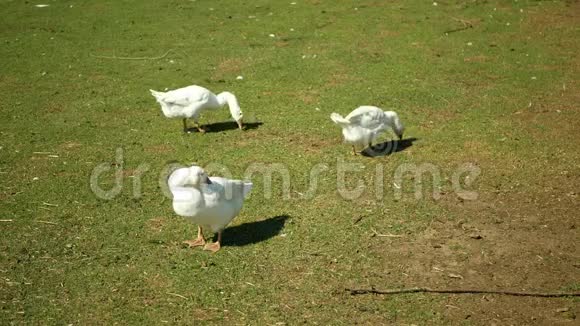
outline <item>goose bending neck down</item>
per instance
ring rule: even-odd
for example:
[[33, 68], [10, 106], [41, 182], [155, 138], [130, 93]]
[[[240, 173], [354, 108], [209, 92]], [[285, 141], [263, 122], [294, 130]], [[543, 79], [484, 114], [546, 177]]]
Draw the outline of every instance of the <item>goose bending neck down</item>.
[[231, 115], [238, 125], [239, 129], [242, 130], [243, 128], [242, 122], [243, 116], [242, 112], [237, 99], [234, 94], [227, 91], [220, 93], [216, 96], [218, 102], [221, 108], [227, 104]]
[[390, 129], [398, 136], [400, 140], [403, 138], [404, 126], [400, 120], [397, 113], [393, 111], [384, 111], [378, 107], [370, 106], [361, 106], [354, 110], [344, 118], [339, 113], [332, 113], [330, 117], [333, 122], [342, 128], [342, 132], [345, 142], [352, 145], [354, 155], [357, 155], [356, 146], [367, 146], [371, 147], [374, 140], [384, 131]]
[[216, 95], [204, 87], [194, 85], [165, 92], [161, 92], [153, 90], [150, 91], [160, 105], [164, 115], [169, 118], [181, 118], [183, 121], [184, 132], [189, 132], [187, 125], [187, 119], [194, 119], [195, 127], [201, 132], [206, 132], [201, 127], [199, 123], [199, 115], [206, 110], [214, 110], [219, 109], [228, 104], [230, 114], [237, 124], [239, 129], [243, 130], [242, 118], [243, 120], [243, 114], [238, 101], [235, 95], [229, 92], [223, 92]]

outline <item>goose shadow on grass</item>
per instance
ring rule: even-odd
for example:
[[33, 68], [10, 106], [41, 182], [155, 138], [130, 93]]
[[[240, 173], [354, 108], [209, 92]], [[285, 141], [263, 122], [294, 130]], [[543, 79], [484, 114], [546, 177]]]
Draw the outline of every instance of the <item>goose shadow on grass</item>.
[[[207, 133], [216, 133], [231, 130], [239, 129], [237, 123], [233, 121], [228, 121], [224, 122], [220, 122], [205, 124], [201, 126]], [[247, 123], [243, 123], [243, 130], [250, 130], [259, 128], [263, 123], [261, 122], [249, 122]], [[187, 131], [191, 133], [198, 133], [197, 128], [189, 127]]]
[[368, 157], [376, 157], [387, 156], [393, 153], [402, 151], [412, 146], [414, 142], [418, 140], [417, 138], [406, 138], [408, 139], [396, 140], [392, 140], [381, 143], [365, 149], [361, 152], [362, 155]]
[[[264, 220], [246, 223], [239, 225], [227, 228], [223, 231], [222, 242], [222, 246], [243, 246], [258, 243], [269, 239], [279, 234], [284, 227], [286, 220], [291, 217], [287, 215], [281, 215], [273, 217]], [[217, 238], [214, 235], [214, 242]]]

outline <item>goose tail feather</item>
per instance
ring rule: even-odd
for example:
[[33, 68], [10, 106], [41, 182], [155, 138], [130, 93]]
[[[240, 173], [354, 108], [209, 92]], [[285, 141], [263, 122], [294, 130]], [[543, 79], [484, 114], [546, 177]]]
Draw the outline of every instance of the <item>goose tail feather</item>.
[[244, 182], [243, 185], [243, 195], [245, 199], [249, 194], [253, 186], [253, 183], [249, 182]]
[[163, 100], [165, 93], [156, 91], [151, 89], [150, 90], [151, 94], [158, 100]]
[[340, 114], [336, 113], [332, 113], [330, 116], [331, 120], [335, 123], [341, 126], [342, 126], [350, 124], [350, 121], [342, 117]]

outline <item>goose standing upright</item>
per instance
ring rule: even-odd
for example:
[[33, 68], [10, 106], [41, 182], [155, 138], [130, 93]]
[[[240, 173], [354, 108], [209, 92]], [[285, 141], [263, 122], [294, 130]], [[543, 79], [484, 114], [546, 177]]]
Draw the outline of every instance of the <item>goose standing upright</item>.
[[187, 119], [192, 118], [198, 131], [205, 132], [199, 124], [199, 115], [205, 110], [219, 109], [227, 104], [229, 108], [232, 118], [237, 122], [239, 129], [242, 129], [242, 121], [243, 115], [236, 97], [231, 92], [223, 92], [216, 95], [204, 87], [194, 85], [165, 92], [160, 92], [153, 90], [150, 91], [160, 105], [164, 115], [169, 118], [182, 118], [183, 122], [184, 132], [188, 132]]
[[378, 107], [370, 106], [360, 106], [345, 117], [343, 118], [339, 113], [332, 113], [330, 117], [332, 121], [341, 127], [345, 142], [351, 144], [353, 149], [353, 155], [357, 154], [355, 146], [372, 146], [372, 143], [379, 134], [388, 129], [392, 129], [399, 139], [403, 138], [404, 127], [395, 111], [384, 111]]
[[[198, 225], [198, 234], [195, 240], [183, 241], [191, 247], [204, 246], [204, 250], [215, 252], [221, 248], [222, 231], [242, 209], [244, 199], [247, 197], [252, 187], [252, 183], [236, 180], [232, 180], [219, 177], [209, 177], [203, 169], [197, 166], [192, 166], [188, 168], [181, 168], [174, 171], [168, 179], [168, 185], [173, 197], [173, 209], [177, 214], [190, 220]], [[218, 234], [217, 241], [211, 244], [206, 244], [203, 234], [203, 227], [209, 228]]]

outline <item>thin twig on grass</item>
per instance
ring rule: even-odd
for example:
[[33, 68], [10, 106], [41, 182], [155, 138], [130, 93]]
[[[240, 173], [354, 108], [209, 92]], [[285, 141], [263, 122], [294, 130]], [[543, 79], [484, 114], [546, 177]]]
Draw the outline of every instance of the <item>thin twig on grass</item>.
[[186, 299], [187, 301], [188, 298], [182, 295], [176, 293], [168, 292], [167, 293], [167, 294], [178, 297], [184, 299]]
[[350, 289], [348, 288], [344, 289], [352, 295], [375, 294], [393, 294], [416, 293], [432, 293], [455, 294], [495, 294], [515, 296], [545, 297], [576, 297], [580, 296], [580, 292], [571, 292], [567, 293], [559, 292], [525, 292], [497, 290], [466, 289], [434, 289], [423, 287], [417, 287], [413, 288], [393, 289], [378, 290], [372, 289]]
[[13, 219], [0, 219], [0, 222], [13, 222]]
[[160, 56], [154, 57], [128, 57], [108, 56], [103, 56], [90, 54], [90, 56], [95, 57], [93, 58], [105, 59], [126, 60], [157, 60], [161, 59], [165, 57], [170, 53], [174, 51], [175, 50], [171, 49], [164, 54]]
[[404, 237], [403, 235], [387, 234], [382, 234], [378, 233], [375, 229], [371, 228], [372, 233], [373, 231], [373, 236], [384, 237], [393, 237], [400, 238]]
[[474, 26], [468, 25], [470, 26], [466, 26], [459, 28], [453, 29], [444, 31], [444, 34], [448, 34], [461, 31], [469, 29], [473, 27]]
[[54, 222], [41, 220], [36, 220], [36, 222], [41, 223], [53, 225], [57, 225], [59, 224]]

